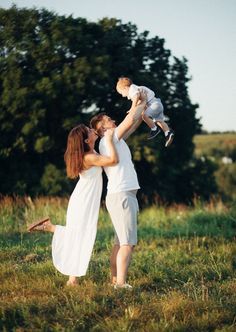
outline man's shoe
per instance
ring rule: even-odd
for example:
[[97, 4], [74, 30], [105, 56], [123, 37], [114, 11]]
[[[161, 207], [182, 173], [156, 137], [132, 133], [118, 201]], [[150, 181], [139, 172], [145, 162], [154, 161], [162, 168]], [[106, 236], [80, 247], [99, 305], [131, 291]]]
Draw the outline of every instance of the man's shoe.
[[148, 140], [152, 139], [158, 135], [161, 131], [158, 127], [154, 130], [150, 130], [149, 134], [147, 138]]
[[165, 138], [166, 138], [166, 140], [165, 147], [166, 147], [170, 146], [172, 142], [174, 137], [174, 133], [173, 130], [170, 130]]
[[134, 288], [132, 286], [126, 283], [122, 285], [116, 284], [114, 285], [114, 289], [119, 290], [120, 289], [124, 289], [131, 290]]

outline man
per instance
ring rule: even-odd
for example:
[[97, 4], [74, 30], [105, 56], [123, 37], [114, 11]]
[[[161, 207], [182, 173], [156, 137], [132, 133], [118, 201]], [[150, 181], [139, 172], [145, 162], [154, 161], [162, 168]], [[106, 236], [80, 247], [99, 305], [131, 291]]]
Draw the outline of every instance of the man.
[[90, 122], [91, 127], [95, 130], [101, 138], [99, 146], [100, 153], [107, 156], [109, 152], [103, 137], [105, 131], [111, 128], [115, 128], [115, 130], [113, 138], [120, 162], [116, 166], [108, 167], [103, 167], [108, 178], [108, 183], [106, 201], [106, 206], [112, 221], [115, 231], [115, 244], [113, 247], [110, 262], [112, 283], [115, 288], [126, 288], [130, 289], [133, 287], [126, 283], [126, 279], [129, 265], [134, 247], [137, 243], [137, 222], [138, 204], [136, 196], [136, 192], [140, 188], [139, 185], [136, 172], [133, 165], [129, 148], [124, 140], [142, 123], [142, 115], [146, 106], [146, 96], [142, 92], [141, 97], [141, 103], [128, 113], [124, 120], [117, 126], [113, 120], [103, 113], [93, 117]]

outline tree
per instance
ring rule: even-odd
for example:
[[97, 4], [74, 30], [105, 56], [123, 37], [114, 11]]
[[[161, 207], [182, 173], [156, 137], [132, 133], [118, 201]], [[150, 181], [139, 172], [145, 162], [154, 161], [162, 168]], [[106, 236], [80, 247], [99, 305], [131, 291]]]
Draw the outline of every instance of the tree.
[[236, 185], [236, 165], [235, 163], [231, 163], [229, 164], [224, 164], [219, 165], [218, 169], [216, 172], [216, 180], [219, 190], [220, 193], [224, 199], [234, 201], [235, 203], [236, 197], [236, 193], [235, 189]]
[[[0, 112], [1, 128], [0, 153], [1, 168], [0, 174], [4, 180], [1, 189], [1, 193], [40, 194], [44, 193], [63, 194], [63, 189], [70, 191], [72, 186], [63, 184], [62, 177], [64, 170], [63, 156], [66, 146], [66, 140], [69, 130], [79, 122], [88, 123], [91, 116], [100, 111], [105, 111], [119, 122], [123, 119], [130, 104], [127, 100], [121, 98], [115, 90], [116, 79], [123, 75], [131, 77], [135, 83], [148, 86], [153, 89], [162, 100], [171, 126], [176, 132], [174, 143], [169, 149], [164, 148], [163, 137], [151, 142], [146, 141], [147, 126], [143, 124], [129, 141], [141, 184], [147, 202], [152, 202], [154, 195], [166, 201], [186, 201], [194, 197], [194, 188], [190, 187], [188, 191], [183, 190], [186, 186], [184, 182], [192, 167], [193, 144], [192, 139], [200, 127], [199, 121], [196, 117], [196, 110], [198, 106], [191, 103], [188, 93], [188, 73], [187, 60], [172, 57], [170, 50], [165, 49], [165, 40], [158, 37], [149, 38], [149, 32], [138, 33], [136, 26], [130, 23], [124, 25], [120, 20], [104, 18], [98, 23], [88, 22], [84, 19], [60, 16], [46, 10], [28, 9], [19, 9], [15, 6], [7, 10], [0, 9], [0, 43], [1, 47], [0, 70]], [[192, 176], [197, 180], [197, 173]]]

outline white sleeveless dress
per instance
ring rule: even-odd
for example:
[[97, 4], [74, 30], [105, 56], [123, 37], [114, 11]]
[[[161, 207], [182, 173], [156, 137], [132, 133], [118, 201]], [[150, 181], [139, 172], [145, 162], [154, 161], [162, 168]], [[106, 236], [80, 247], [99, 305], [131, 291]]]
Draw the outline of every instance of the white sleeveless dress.
[[66, 275], [75, 276], [81, 276], [85, 275], [87, 270], [96, 237], [98, 216], [99, 212], [102, 189], [102, 168], [100, 167], [94, 166], [89, 169], [84, 171], [80, 174], [80, 178], [69, 200], [66, 219], [66, 226], [57, 225], [52, 240], [52, 253], [53, 263], [57, 270]]

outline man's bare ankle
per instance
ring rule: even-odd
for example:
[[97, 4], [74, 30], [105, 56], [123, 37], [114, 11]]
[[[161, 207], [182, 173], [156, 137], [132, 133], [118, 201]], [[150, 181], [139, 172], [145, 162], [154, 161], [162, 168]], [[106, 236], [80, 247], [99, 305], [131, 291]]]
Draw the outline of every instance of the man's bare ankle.
[[118, 285], [124, 285], [126, 282], [126, 280], [118, 280], [117, 278], [116, 283]]
[[111, 279], [111, 283], [114, 284], [118, 283], [117, 282], [117, 278], [113, 276]]

